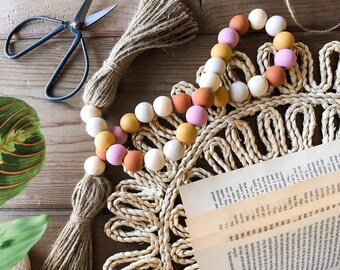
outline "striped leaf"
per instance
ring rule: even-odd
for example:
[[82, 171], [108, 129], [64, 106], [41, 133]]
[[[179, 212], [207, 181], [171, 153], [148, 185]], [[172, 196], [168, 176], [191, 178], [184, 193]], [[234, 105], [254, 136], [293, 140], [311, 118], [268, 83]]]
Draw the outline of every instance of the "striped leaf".
[[42, 236], [47, 228], [48, 220], [48, 215], [44, 214], [39, 216], [25, 217], [5, 222], [0, 224], [0, 270], [9, 270], [18, 263], [39, 240]]
[[40, 121], [35, 110], [22, 100], [8, 97], [0, 97], [0, 205], [2, 205], [8, 200], [12, 198], [21, 192], [32, 178], [42, 169], [45, 158], [45, 140], [40, 128]]

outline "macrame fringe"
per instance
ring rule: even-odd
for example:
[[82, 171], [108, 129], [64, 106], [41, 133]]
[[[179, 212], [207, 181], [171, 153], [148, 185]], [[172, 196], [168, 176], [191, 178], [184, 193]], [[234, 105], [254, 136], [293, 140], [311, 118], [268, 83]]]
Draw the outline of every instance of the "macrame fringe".
[[111, 192], [111, 186], [109, 181], [103, 177], [97, 177], [85, 175], [83, 179], [79, 181], [74, 190], [72, 197], [72, 201], [73, 211], [68, 222], [62, 230], [54, 244], [52, 249], [43, 266], [44, 270], [92, 270], [92, 235], [91, 230], [92, 220], [105, 205], [107, 199]]
[[106, 108], [110, 106], [116, 97], [117, 93], [117, 89], [120, 79], [131, 63], [139, 54], [146, 50], [154, 48], [166, 48], [179, 45], [193, 39], [198, 29], [197, 24], [188, 8], [179, 0], [142, 0], [137, 12], [122, 37], [113, 48], [109, 56], [104, 62], [102, 68], [98, 70], [88, 82], [83, 93], [83, 100], [84, 104], [90, 104], [100, 108]]

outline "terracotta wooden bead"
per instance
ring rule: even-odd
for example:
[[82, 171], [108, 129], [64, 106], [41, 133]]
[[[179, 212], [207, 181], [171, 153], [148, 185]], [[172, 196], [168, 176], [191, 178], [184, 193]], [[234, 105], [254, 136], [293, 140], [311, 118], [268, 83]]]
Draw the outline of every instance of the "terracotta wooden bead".
[[189, 95], [185, 93], [178, 93], [172, 97], [173, 106], [178, 113], [186, 113], [186, 112], [192, 105], [192, 101], [190, 95]]
[[286, 74], [283, 68], [282, 68], [278, 66], [272, 66], [268, 68], [264, 74], [265, 77], [271, 86], [278, 87], [280, 86], [285, 82], [286, 78]]
[[115, 138], [113, 134], [111, 132], [107, 131], [102, 131], [97, 134], [95, 138], [94, 143], [96, 147], [99, 151], [106, 151], [107, 147], [108, 148], [115, 143]]
[[217, 57], [221, 58], [226, 62], [228, 62], [230, 59], [232, 55], [232, 50], [230, 46], [224, 43], [216, 43], [211, 50], [211, 57]]
[[181, 123], [177, 128], [176, 132], [176, 136], [177, 140], [185, 144], [191, 144], [195, 142], [198, 133], [196, 129], [192, 124], [186, 123]]
[[140, 123], [136, 117], [135, 114], [131, 113], [124, 114], [120, 121], [120, 125], [123, 130], [124, 131], [128, 133], [132, 133], [136, 132], [139, 128], [140, 127]]
[[217, 107], [222, 107], [228, 104], [230, 100], [230, 94], [228, 90], [221, 86], [215, 93], [214, 101], [214, 105]]
[[137, 150], [132, 150], [127, 153], [123, 161], [123, 164], [127, 170], [133, 172], [137, 172], [143, 169], [144, 165], [144, 154], [141, 152]]
[[208, 88], [199, 88], [195, 90], [195, 95], [192, 96], [194, 105], [198, 105], [206, 108], [210, 108], [213, 104], [215, 96], [212, 90]]
[[229, 27], [234, 29], [240, 34], [238, 35], [243, 35], [248, 31], [249, 27], [249, 22], [247, 17], [243, 15], [236, 15], [230, 20]]

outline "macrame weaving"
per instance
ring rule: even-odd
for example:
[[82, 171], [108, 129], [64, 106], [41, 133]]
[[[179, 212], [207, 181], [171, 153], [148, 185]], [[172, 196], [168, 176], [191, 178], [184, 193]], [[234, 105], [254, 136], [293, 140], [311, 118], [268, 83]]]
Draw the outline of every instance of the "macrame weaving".
[[[187, 146], [184, 158], [179, 162], [167, 162], [165, 169], [156, 173], [145, 169], [137, 173], [130, 173], [131, 178], [120, 182], [108, 200], [108, 208], [114, 215], [105, 225], [106, 234], [115, 241], [144, 244], [140, 250], [118, 253], [107, 259], [103, 269], [115, 269], [122, 266], [126, 269], [176, 269], [178, 265], [187, 270], [199, 269], [192, 252], [189, 235], [184, 224], [185, 213], [179, 197], [178, 187], [189, 182], [225, 172], [311, 147], [316, 129], [321, 129], [322, 143], [340, 138], [339, 120], [340, 116], [340, 61], [338, 56], [334, 75], [331, 65], [331, 54], [340, 52], [340, 41], [334, 41], [326, 44], [319, 53], [321, 83], [317, 84], [313, 77], [313, 59], [307, 46], [302, 43], [295, 43], [294, 50], [298, 57], [299, 64], [289, 70], [286, 83], [279, 88], [277, 94], [272, 86], [267, 96], [253, 101], [248, 100], [241, 104], [232, 104], [236, 109], [228, 112], [226, 107], [209, 109], [209, 120], [207, 125], [199, 130], [199, 135], [195, 143]], [[176, 127], [183, 122], [175, 113], [161, 121], [156, 119], [147, 126], [143, 126], [131, 138], [136, 149], [145, 152], [154, 147], [161, 149], [166, 142], [175, 138]], [[242, 72], [246, 81], [256, 74], [255, 67], [245, 53], [235, 52], [228, 64], [223, 79], [223, 85], [228, 89], [231, 83], [239, 80], [237, 73]], [[271, 43], [266, 43], [259, 48], [257, 60], [261, 75], [271, 64], [271, 56], [276, 53]], [[196, 86], [186, 82], [180, 82], [172, 87], [171, 96], [181, 91], [191, 95]], [[204, 71], [204, 67], [200, 67], [197, 73], [197, 82]], [[317, 117], [316, 112], [317, 108], [322, 108], [321, 118]], [[254, 120], [255, 128], [249, 123], [250, 117]], [[302, 126], [298, 124], [298, 118], [302, 119]]]

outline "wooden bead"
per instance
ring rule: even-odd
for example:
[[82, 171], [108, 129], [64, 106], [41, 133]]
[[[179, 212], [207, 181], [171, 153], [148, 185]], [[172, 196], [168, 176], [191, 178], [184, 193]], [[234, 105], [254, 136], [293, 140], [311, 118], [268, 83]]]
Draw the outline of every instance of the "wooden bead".
[[172, 113], [173, 109], [172, 101], [169, 97], [165, 96], [159, 96], [154, 100], [153, 105], [154, 112], [159, 116], [162, 117], [166, 117], [170, 115]]
[[267, 92], [269, 87], [268, 82], [264, 77], [260, 75], [256, 75], [251, 78], [250, 79], [247, 84], [250, 92], [253, 97], [259, 97], [265, 95]]
[[155, 116], [154, 109], [153, 111], [153, 107], [150, 103], [146, 102], [142, 102], [138, 104], [135, 109], [135, 115], [138, 120], [143, 123], [148, 123], [152, 121]]
[[266, 23], [265, 28], [265, 29], [268, 34], [269, 35], [274, 37], [279, 33], [285, 30], [287, 26], [286, 20], [281, 16], [276, 15], [271, 17], [270, 17]]
[[293, 48], [295, 42], [295, 38], [290, 32], [284, 31], [279, 33], [274, 37], [273, 42], [273, 44], [274, 48], [278, 51], [284, 49], [289, 49]]
[[178, 113], [186, 113], [187, 110], [192, 106], [192, 102], [191, 98], [188, 94], [184, 93], [179, 93], [175, 95], [172, 98], [173, 105], [175, 109]]
[[267, 20], [267, 16], [266, 12], [262, 9], [260, 9], [259, 8], [251, 11], [248, 16], [249, 23], [251, 28], [255, 30], [261, 30], [265, 25]]
[[199, 86], [202, 88], [210, 88], [213, 92], [217, 91], [221, 84], [222, 83], [220, 78], [217, 74], [213, 73], [205, 73], [203, 74], [202, 74], [199, 80]]
[[222, 59], [226, 62], [228, 62], [230, 59], [232, 55], [232, 50], [230, 46], [226, 44], [222, 43], [216, 43], [211, 50], [211, 57], [218, 57]]
[[208, 73], [215, 73], [220, 76], [222, 76], [224, 73], [226, 68], [226, 64], [224, 60], [218, 57], [211, 57], [205, 64], [205, 72]]
[[145, 167], [150, 170], [156, 172], [160, 170], [164, 167], [165, 163], [164, 155], [163, 152], [158, 149], [150, 149], [145, 155], [144, 161], [145, 163]]
[[228, 90], [221, 86], [215, 93], [214, 101], [214, 105], [217, 107], [222, 107], [228, 104], [230, 100], [230, 95]]
[[92, 105], [85, 105], [81, 110], [80, 115], [82, 120], [86, 123], [87, 123], [90, 118], [97, 117], [101, 117], [102, 115], [102, 111], [98, 108]]
[[239, 41], [239, 35], [235, 29], [228, 27], [221, 30], [218, 35], [218, 42], [228, 44], [231, 48], [235, 48], [237, 45]]
[[200, 127], [204, 125], [206, 125], [208, 118], [208, 114], [205, 108], [202, 107], [197, 105], [195, 105], [191, 107], [187, 110], [186, 117], [187, 122], [195, 126]]
[[248, 31], [249, 27], [249, 22], [247, 17], [243, 15], [236, 15], [230, 20], [229, 27], [234, 29], [240, 34], [238, 35], [243, 35]]
[[92, 137], [95, 137], [98, 133], [102, 131], [107, 130], [107, 124], [105, 120], [99, 117], [94, 117], [89, 119], [86, 125], [86, 130], [88, 134]]
[[139, 128], [140, 127], [140, 123], [136, 117], [133, 113], [128, 113], [124, 115], [123, 116], [120, 121], [120, 125], [123, 130], [124, 131], [128, 133], [132, 133], [136, 132]]
[[192, 124], [188, 123], [181, 123], [177, 128], [176, 132], [176, 136], [177, 140], [185, 144], [191, 144], [195, 142], [198, 133], [196, 129]]
[[233, 83], [232, 83], [230, 87], [230, 98], [233, 102], [240, 103], [246, 100], [248, 97], [250, 93], [249, 92], [248, 86], [244, 83], [240, 81], [238, 81]]
[[280, 86], [285, 82], [286, 78], [286, 74], [283, 68], [282, 68], [278, 66], [272, 66], [268, 68], [264, 74], [265, 77], [271, 86], [278, 87]]
[[105, 150], [111, 146], [111, 145], [115, 143], [115, 138], [113, 134], [111, 132], [107, 131], [102, 131], [98, 133], [95, 138], [94, 143], [96, 147], [99, 151], [107, 151]]
[[291, 68], [296, 64], [297, 58], [294, 51], [290, 49], [282, 49], [276, 53], [274, 59], [274, 64], [277, 66], [279, 66], [286, 69], [290, 69]]
[[109, 147], [106, 152], [106, 158], [109, 163], [116, 166], [121, 165], [123, 162], [124, 158], [128, 152], [126, 148], [123, 145], [119, 144], [114, 144]]
[[195, 93], [193, 96], [193, 101], [194, 105], [198, 105], [206, 108], [210, 108], [213, 104], [214, 100], [214, 94], [211, 89], [207, 88], [200, 88], [196, 89]]
[[170, 140], [165, 144], [163, 148], [163, 152], [165, 156], [168, 160], [175, 161], [177, 161], [183, 158], [185, 150], [183, 145], [177, 140]]
[[97, 158], [98, 156], [101, 160], [106, 161], [106, 151], [102, 151], [98, 149], [95, 150], [95, 151]]
[[128, 137], [127, 133], [119, 126], [113, 126], [110, 131], [114, 135], [116, 139], [116, 143], [118, 144], [122, 144], [123, 145], [127, 141]]
[[84, 169], [87, 174], [94, 176], [99, 176], [103, 174], [105, 170], [105, 162], [96, 156], [90, 156], [84, 163]]
[[134, 173], [139, 171], [143, 169], [144, 165], [144, 154], [141, 152], [137, 150], [132, 150], [127, 153], [123, 161], [123, 164], [127, 170], [132, 172]]

